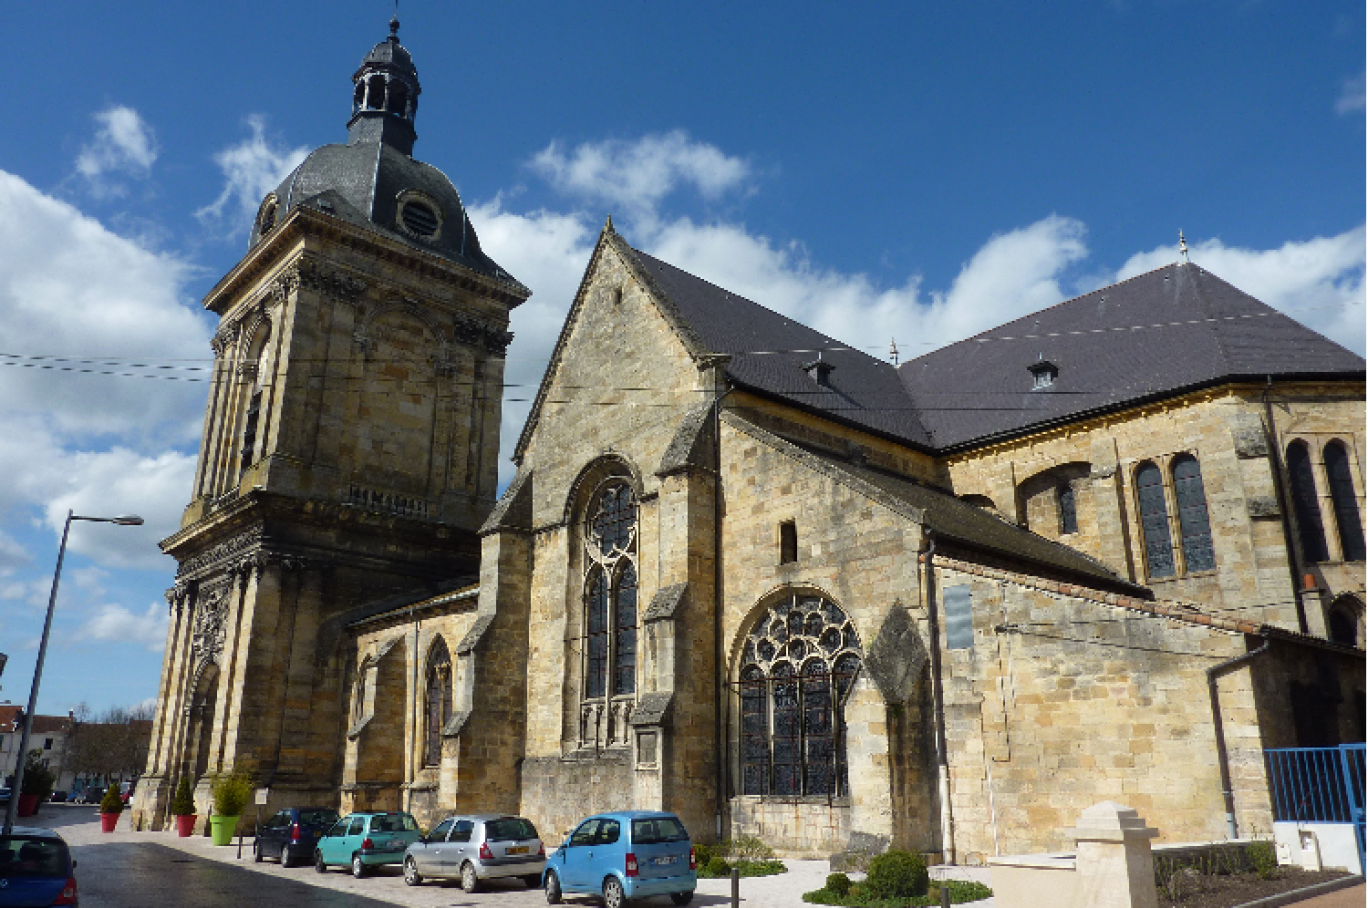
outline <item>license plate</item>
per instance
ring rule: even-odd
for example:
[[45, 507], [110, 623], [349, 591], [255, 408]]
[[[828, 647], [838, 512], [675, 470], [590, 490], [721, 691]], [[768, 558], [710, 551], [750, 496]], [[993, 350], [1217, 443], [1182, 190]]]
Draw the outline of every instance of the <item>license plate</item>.
[[519, 854], [525, 854], [529, 852], [529, 846], [514, 846], [506, 849], [506, 854], [510, 855]]
[[678, 856], [662, 856], [653, 858], [652, 863], [657, 866], [673, 865], [678, 860]]

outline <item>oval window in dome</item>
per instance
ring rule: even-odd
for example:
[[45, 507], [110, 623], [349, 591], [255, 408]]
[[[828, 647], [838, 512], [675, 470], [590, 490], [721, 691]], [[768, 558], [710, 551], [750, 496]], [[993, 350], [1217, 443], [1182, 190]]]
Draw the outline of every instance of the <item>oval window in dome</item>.
[[413, 200], [405, 203], [400, 212], [402, 223], [410, 232], [423, 237], [431, 237], [436, 234], [439, 224], [438, 215], [431, 206], [424, 202]]

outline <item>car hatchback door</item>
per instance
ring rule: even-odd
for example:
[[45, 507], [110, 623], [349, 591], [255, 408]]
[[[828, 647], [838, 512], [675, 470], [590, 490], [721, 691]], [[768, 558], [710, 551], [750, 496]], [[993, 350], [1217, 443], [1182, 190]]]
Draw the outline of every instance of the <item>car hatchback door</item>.
[[633, 818], [630, 851], [636, 856], [637, 876], [643, 880], [651, 880], [685, 876], [689, 873], [691, 843], [687, 832], [680, 821], [672, 816]]

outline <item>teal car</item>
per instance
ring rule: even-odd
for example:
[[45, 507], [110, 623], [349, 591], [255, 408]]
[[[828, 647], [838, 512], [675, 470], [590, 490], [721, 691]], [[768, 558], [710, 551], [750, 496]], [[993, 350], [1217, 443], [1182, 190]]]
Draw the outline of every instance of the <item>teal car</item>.
[[326, 872], [329, 866], [350, 866], [353, 876], [359, 878], [367, 874], [372, 867], [389, 864], [401, 864], [408, 846], [420, 839], [420, 829], [411, 814], [400, 812], [364, 812], [351, 814], [341, 819], [318, 839], [315, 854], [315, 869], [321, 873]]

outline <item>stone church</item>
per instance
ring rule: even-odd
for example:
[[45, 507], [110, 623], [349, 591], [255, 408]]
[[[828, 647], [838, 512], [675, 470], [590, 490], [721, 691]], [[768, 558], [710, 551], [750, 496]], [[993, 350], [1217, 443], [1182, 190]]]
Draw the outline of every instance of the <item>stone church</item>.
[[898, 845], [967, 863], [995, 854], [1058, 848], [1081, 808], [1108, 798], [1133, 806], [1170, 841], [1210, 840], [1272, 827], [1264, 748], [1364, 740], [1364, 361], [1201, 268], [1179, 261], [898, 365], [874, 358], [634, 248], [608, 224], [600, 235], [515, 451], [516, 478], [498, 495], [500, 403], [509, 314], [530, 292], [486, 255], [451, 181], [413, 156], [419, 75], [393, 24], [356, 72], [347, 143], [318, 148], [262, 202], [246, 256], [203, 300], [219, 317], [214, 378], [191, 501], [164, 550], [178, 561], [156, 723], [133, 823], [162, 829], [176, 782], [188, 774], [206, 814], [209, 773], [249, 768], [270, 792], [270, 809], [291, 804], [410, 810], [426, 825], [453, 810], [522, 812], [553, 838], [590, 810], [631, 807], [675, 810], [699, 841], [753, 834], [790, 855]]

